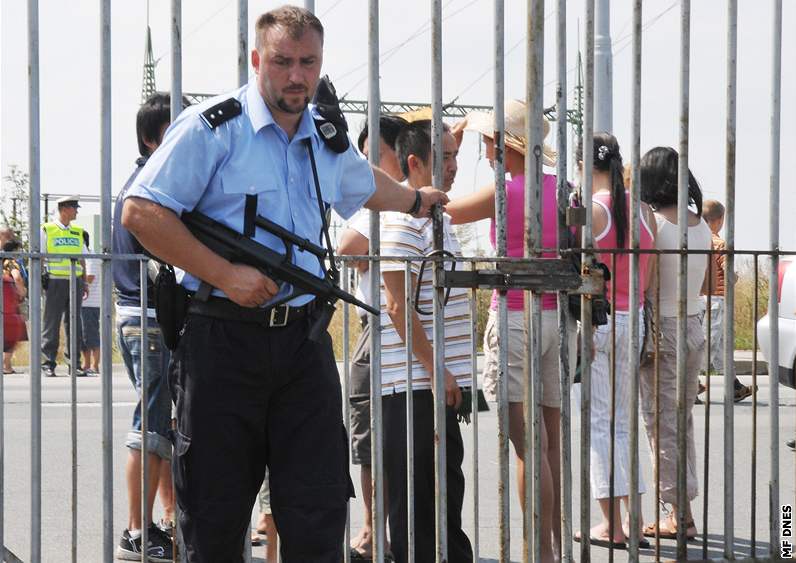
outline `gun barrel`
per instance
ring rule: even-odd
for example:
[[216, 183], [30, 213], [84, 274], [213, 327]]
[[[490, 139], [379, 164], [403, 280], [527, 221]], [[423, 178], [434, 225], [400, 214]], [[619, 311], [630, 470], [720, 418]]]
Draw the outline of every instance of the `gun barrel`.
[[292, 232], [262, 216], [258, 215], [255, 219], [255, 225], [293, 244], [303, 250], [313, 254], [322, 260], [326, 258], [327, 251], [322, 247], [305, 238], [299, 237]]

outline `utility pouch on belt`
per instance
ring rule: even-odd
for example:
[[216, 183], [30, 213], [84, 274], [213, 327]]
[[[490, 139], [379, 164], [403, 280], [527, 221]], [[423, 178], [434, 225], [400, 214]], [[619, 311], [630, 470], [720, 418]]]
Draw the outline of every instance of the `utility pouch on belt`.
[[174, 270], [170, 265], [162, 264], [154, 281], [154, 291], [156, 315], [156, 319], [161, 330], [164, 342], [169, 350], [175, 350], [186, 318], [188, 295], [185, 289], [176, 282], [176, 276]]

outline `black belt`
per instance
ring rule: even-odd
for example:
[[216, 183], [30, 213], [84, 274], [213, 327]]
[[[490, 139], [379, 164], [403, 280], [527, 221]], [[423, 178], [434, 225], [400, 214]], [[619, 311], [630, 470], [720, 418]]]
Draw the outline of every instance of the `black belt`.
[[225, 298], [217, 297], [211, 297], [206, 301], [191, 300], [188, 309], [188, 313], [211, 317], [226, 320], [256, 323], [271, 328], [284, 327], [294, 322], [307, 317], [313, 312], [316, 306], [314, 301], [301, 306], [292, 306], [285, 304], [274, 307], [262, 308], [255, 308], [243, 307]]

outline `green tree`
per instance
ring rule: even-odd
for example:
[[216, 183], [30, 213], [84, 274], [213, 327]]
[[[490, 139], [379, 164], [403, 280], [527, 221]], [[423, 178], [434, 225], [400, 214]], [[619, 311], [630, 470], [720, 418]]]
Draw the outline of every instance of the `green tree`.
[[30, 183], [29, 174], [20, 169], [17, 165], [10, 165], [8, 174], [3, 177], [3, 188], [0, 194], [0, 218], [4, 224], [17, 233], [26, 248], [28, 240], [29, 208], [28, 204]]

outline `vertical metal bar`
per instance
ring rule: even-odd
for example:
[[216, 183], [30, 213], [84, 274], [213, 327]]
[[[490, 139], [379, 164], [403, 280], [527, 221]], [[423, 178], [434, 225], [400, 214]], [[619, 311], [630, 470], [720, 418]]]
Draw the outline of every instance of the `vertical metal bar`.
[[708, 558], [709, 496], [709, 467], [710, 435], [710, 406], [711, 368], [711, 349], [713, 344], [711, 340], [712, 330], [712, 289], [714, 285], [713, 274], [713, 264], [716, 256], [712, 253], [707, 256], [708, 262], [708, 291], [706, 297], [706, 327], [705, 331], [707, 336], [705, 366], [706, 380], [705, 405], [705, 422], [704, 467], [703, 521], [702, 525], [703, 545], [702, 550], [704, 559]]
[[182, 0], [171, 0], [171, 98], [170, 102], [171, 108], [171, 118], [172, 122], [176, 119], [182, 109], [182, 46], [181, 41], [182, 25], [181, 20], [182, 4]]
[[[372, 501], [373, 513], [373, 560], [379, 562], [383, 562], [385, 553], [382, 430], [381, 369], [381, 352], [380, 315], [372, 315], [369, 320], [371, 331], [371, 372], [370, 376], [371, 432]], [[368, 139], [369, 161], [376, 166], [379, 162], [380, 133], [379, 42], [379, 9], [378, 0], [369, 0], [368, 40], [369, 52], [368, 81], [369, 86], [368, 107]], [[380, 253], [380, 224], [378, 212], [372, 211], [370, 217], [369, 255], [377, 258]], [[375, 308], [380, 308], [380, 262], [375, 260], [370, 263], [371, 299]]]
[[769, 206], [770, 246], [772, 253], [769, 286], [769, 300], [768, 315], [770, 320], [770, 354], [768, 367], [770, 399], [770, 434], [771, 476], [769, 484], [770, 497], [769, 506], [770, 544], [771, 554], [775, 556], [779, 542], [780, 527], [779, 470], [779, 388], [778, 384], [779, 364], [779, 304], [778, 300], [779, 282], [778, 273], [779, 265], [780, 211], [780, 142], [781, 108], [782, 38], [782, 0], [774, 0], [772, 20], [772, 48], [771, 141], [771, 168]]
[[[4, 521], [5, 519], [5, 481], [4, 477], [5, 473], [5, 442], [4, 393], [4, 383], [5, 377], [1, 377], [0, 380], [0, 551], [5, 549]], [[0, 282], [0, 340], [5, 343], [4, 324], [4, 298], [5, 284]], [[0, 270], [4, 259], [0, 258]], [[0, 248], [0, 253], [2, 253], [2, 248]]]
[[[42, 263], [41, 258], [32, 258], [30, 273], [30, 351], [31, 455], [31, 488], [30, 555], [32, 563], [41, 562], [41, 281]], [[39, 70], [39, 9], [38, 0], [28, 0], [28, 42], [29, 154], [30, 191], [29, 196], [29, 240], [31, 252], [40, 252], [40, 97]]]
[[[148, 377], [149, 340], [148, 335], [148, 317], [147, 313], [148, 301], [147, 283], [148, 279], [147, 268], [147, 261], [141, 260], [139, 264], [140, 299], [140, 328], [141, 332], [140, 341], [140, 366], [141, 388], [140, 395], [141, 413], [141, 473], [140, 477], [141, 489], [141, 529], [142, 561], [145, 563], [149, 560], [147, 550], [149, 533], [148, 532], [151, 517], [148, 500], [149, 494], [149, 485], [148, 434], [149, 430], [148, 415], [149, 386]], [[250, 541], [246, 541], [249, 546]]]
[[752, 320], [753, 336], [752, 388], [752, 449], [751, 472], [751, 520], [750, 557], [754, 559], [756, 551], [756, 528], [757, 496], [756, 492], [757, 478], [757, 425], [758, 421], [757, 384], [758, 377], [757, 352], [758, 339], [757, 324], [759, 305], [758, 283], [759, 279], [759, 256], [754, 254], [754, 290]]
[[[735, 206], [736, 156], [736, 102], [737, 80], [737, 0], [728, 0], [727, 45], [727, 105], [726, 128], [726, 169], [725, 173], [726, 207], [725, 236], [727, 253], [725, 262], [724, 349], [724, 468], [724, 507], [734, 506], [734, 385], [735, 375], [734, 352], [735, 329], [734, 325], [735, 283], [734, 275], [735, 255]], [[733, 559], [734, 531], [734, 510], [724, 510], [724, 548], [725, 558]]]
[[406, 353], [406, 440], [407, 484], [407, 559], [410, 563], [415, 560], [415, 533], [414, 476], [415, 472], [414, 455], [414, 426], [413, 403], [413, 328], [414, 294], [412, 281], [411, 262], [407, 261], [405, 265], [405, 298], [406, 322], [405, 331]]
[[238, 6], [237, 10], [238, 20], [237, 46], [238, 56], [237, 60], [238, 70], [238, 83], [241, 87], [246, 84], [248, 80], [248, 67], [249, 63], [248, 40], [248, 0], [238, 0]]
[[[640, 286], [640, 255], [635, 252], [630, 255], [629, 304], [629, 320], [628, 373], [630, 377], [630, 427], [629, 431], [630, 445], [630, 486], [628, 519], [630, 531], [629, 562], [636, 563], [639, 559], [640, 504], [639, 483], [639, 390], [640, 356], [639, 343], [640, 311], [643, 306], [644, 288]], [[640, 165], [642, 67], [642, 0], [634, 0], [632, 19], [632, 90], [631, 149], [630, 223], [630, 245], [633, 250], [640, 249], [640, 223], [641, 219], [640, 196]]]
[[304, 8], [310, 11], [313, 12], [315, 11], [315, 0], [304, 0]]
[[[478, 341], [478, 329], [477, 325], [478, 315], [478, 289], [472, 289], [470, 303], [471, 352], [471, 410], [473, 450], [472, 467], [473, 511], [473, 532], [472, 536], [473, 558], [473, 563], [479, 563], [479, 527], [480, 523], [479, 512], [479, 467], [478, 444], [478, 421], [479, 417], [478, 404], [478, 368], [477, 363]], [[472, 270], [476, 268], [476, 264], [471, 264]]]
[[[435, 514], [436, 536], [436, 555], [437, 563], [441, 563], [447, 560], [448, 553], [447, 516], [446, 427], [446, 405], [444, 381], [445, 367], [444, 314], [444, 287], [442, 287], [442, 278], [445, 265], [443, 261], [434, 262], [433, 326], [434, 373], [433, 378], [434, 400], [435, 472], [436, 493]], [[438, 189], [443, 188], [442, 111], [442, 0], [431, 0], [432, 24], [431, 28], [432, 122], [431, 132], [432, 142], [432, 185]], [[434, 250], [443, 250], [443, 226], [442, 209], [437, 205], [433, 211], [434, 227]]]
[[[504, 258], [507, 254], [507, 219], [505, 176], [505, 113], [504, 108], [505, 82], [505, 7], [504, 0], [495, 0], [494, 9], [495, 41], [494, 49], [495, 61], [494, 106], [494, 153], [495, 193], [496, 255]], [[498, 517], [499, 537], [499, 563], [507, 563], [510, 559], [510, 507], [508, 383], [508, 346], [498, 345], [497, 411], [498, 441], [498, 493], [499, 513]], [[499, 291], [497, 317], [498, 343], [505, 343], [509, 342], [507, 296], [506, 291]]]
[[[101, 311], [100, 328], [101, 334], [102, 422], [103, 496], [103, 540], [102, 561], [109, 561], [113, 560], [114, 546], [113, 503], [113, 418], [112, 395], [112, 282], [111, 260], [103, 260], [101, 266], [100, 284], [101, 290]], [[112, 206], [112, 147], [111, 64], [111, 0], [101, 0], [101, 149], [101, 183], [100, 187], [101, 237], [102, 252], [109, 257], [112, 252], [112, 233], [111, 228]]]
[[[542, 536], [542, 503], [541, 470], [542, 463], [541, 378], [540, 370], [541, 356], [541, 293], [531, 292], [530, 297], [526, 302], [526, 324], [528, 332], [525, 378], [524, 424], [525, 516], [524, 552], [525, 560], [541, 561], [543, 541], [550, 547], [551, 538]], [[525, 223], [526, 227], [525, 256], [538, 256], [537, 249], [542, 247], [542, 152], [543, 134], [542, 130], [544, 47], [544, 0], [530, 0], [527, 14], [527, 44], [526, 107], [525, 124], [528, 143], [525, 156]]]
[[[594, 18], [595, 4], [594, 0], [585, 0], [584, 5], [586, 64], [585, 69], [582, 149], [582, 204], [586, 210], [586, 223], [582, 230], [582, 244], [584, 251], [582, 262], [584, 271], [588, 271], [593, 263], [593, 255], [589, 251], [593, 249], [592, 221], [591, 213], [592, 201], [592, 181], [594, 106]], [[583, 295], [581, 302], [581, 443], [581, 495], [580, 506], [581, 538], [587, 538], [590, 530], [590, 441], [591, 419], [591, 377], [592, 345], [593, 341], [591, 301], [589, 296]], [[590, 541], [580, 541], [581, 561], [586, 563], [590, 562]]]
[[[687, 324], [688, 226], [688, 194], [689, 185], [688, 156], [690, 57], [690, 0], [681, 0], [681, 25], [679, 102], [680, 106], [679, 129], [678, 191], [677, 221], [681, 254], [678, 263], [678, 282], [677, 355], [677, 465], [677, 560], [687, 559], [686, 530], [687, 504], [687, 415], [693, 405], [687, 405], [686, 387], [688, 374], [686, 370], [688, 349], [686, 339]], [[725, 467], [725, 473], [732, 473], [731, 451], [729, 465]], [[727, 453], [725, 448], [725, 463]]]
[[[658, 255], [658, 262], [655, 269], [656, 281], [656, 286], [654, 311], [655, 321], [654, 325], [655, 329], [654, 338], [655, 351], [654, 362], [654, 394], [655, 414], [654, 433], [656, 446], [654, 451], [655, 461], [654, 477], [655, 483], [655, 515], [654, 522], [660, 523], [661, 496], [660, 467], [660, 343], [661, 338], [660, 291], [660, 255]], [[655, 561], [659, 562], [661, 558], [660, 527], [656, 523], [655, 530]]]
[[77, 563], [77, 511], [78, 499], [77, 476], [77, 371], [80, 360], [77, 325], [78, 321], [77, 309], [79, 296], [77, 287], [76, 270], [76, 261], [73, 257], [70, 261], [69, 296], [69, 353], [70, 359], [69, 363], [70, 379], [70, 431], [71, 453], [71, 546], [70, 553], [72, 563]]
[[[561, 393], [560, 439], [561, 448], [560, 453], [561, 488], [560, 492], [561, 542], [557, 547], [564, 563], [571, 563], [573, 559], [572, 539], [573, 535], [572, 524], [571, 416], [570, 362], [575, 360], [570, 358], [569, 333], [570, 325], [568, 296], [566, 292], [559, 292], [557, 301], [559, 348], [559, 370]], [[566, 222], [566, 211], [569, 199], [569, 185], [567, 181], [567, 120], [562, 118], [556, 121], [557, 139], [557, 165], [556, 169], [557, 185], [557, 239], [558, 247], [562, 248], [569, 245], [569, 232]], [[557, 43], [556, 60], [557, 64], [556, 111], [558, 116], [567, 116], [567, 105], [566, 0], [557, 0], [556, 10]]]
[[[346, 433], [349, 438], [348, 448], [350, 448], [350, 413], [351, 407], [350, 398], [351, 394], [350, 387], [350, 330], [349, 326], [350, 320], [350, 307], [347, 302], [343, 302], [343, 333], [342, 337], [343, 353], [343, 417]], [[351, 518], [350, 511], [350, 501], [347, 505], [347, 512], [343, 551], [343, 559], [344, 563], [350, 563]], [[349, 262], [345, 261], [342, 264], [342, 281], [345, 291], [351, 291], [351, 277], [352, 271], [349, 266]]]
[[[614, 544], [613, 546], [615, 507], [615, 491], [616, 425], [616, 312], [612, 310], [611, 319], [611, 331], [610, 335], [611, 347], [609, 356], [610, 402], [609, 431], [610, 440], [609, 447], [609, 500], [609, 537], [612, 541], [609, 545], [609, 563], [613, 563], [614, 557]], [[616, 303], [616, 280], [611, 285], [610, 303]], [[611, 272], [616, 272], [616, 253], [611, 253]]]

